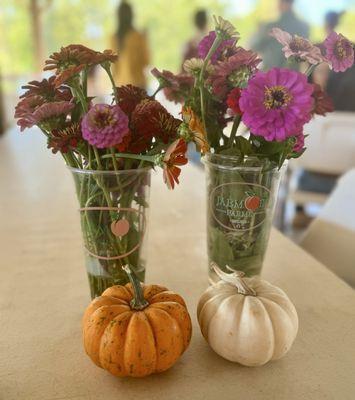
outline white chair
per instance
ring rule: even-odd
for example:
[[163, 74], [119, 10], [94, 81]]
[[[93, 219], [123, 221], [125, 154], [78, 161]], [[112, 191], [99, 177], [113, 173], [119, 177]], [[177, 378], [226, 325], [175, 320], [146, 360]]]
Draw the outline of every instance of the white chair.
[[310, 203], [317, 203], [322, 204], [327, 200], [328, 194], [307, 191], [303, 191], [297, 188], [297, 181], [300, 171], [303, 170], [336, 176], [340, 176], [348, 170], [355, 167], [355, 113], [347, 112], [333, 112], [325, 117], [321, 116], [317, 116], [309, 123], [305, 127], [304, 133], [309, 135], [306, 139], [306, 151], [300, 158], [292, 160], [289, 162], [291, 174], [289, 192], [289, 199], [299, 205], [304, 205]]
[[335, 189], [315, 220], [311, 224], [301, 241], [300, 245], [350, 285], [355, 288], [355, 169], [352, 169], [340, 178]]

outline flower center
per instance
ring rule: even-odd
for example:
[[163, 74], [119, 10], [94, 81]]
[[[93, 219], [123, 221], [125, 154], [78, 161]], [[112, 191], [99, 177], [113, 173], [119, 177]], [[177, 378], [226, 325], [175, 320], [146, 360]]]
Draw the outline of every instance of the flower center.
[[305, 39], [296, 35], [295, 35], [293, 39], [290, 43], [289, 45], [290, 49], [294, 52], [305, 51], [310, 50], [311, 46], [309, 42]]
[[264, 104], [267, 109], [278, 109], [286, 107], [291, 101], [292, 100], [292, 96], [287, 89], [283, 86], [274, 86], [272, 87], [267, 87], [265, 88], [264, 97]]
[[251, 70], [250, 69], [247, 65], [244, 65], [239, 68], [231, 73], [228, 77], [229, 82], [234, 86], [237, 87], [245, 87], [249, 79], [251, 74]]
[[345, 58], [346, 58], [348, 51], [347, 53], [348, 48], [346, 40], [342, 39], [340, 39], [335, 43], [334, 52], [334, 53], [337, 59], [342, 60]]
[[95, 125], [99, 128], [103, 128], [107, 126], [112, 125], [113, 121], [113, 118], [110, 112], [108, 111], [102, 111], [95, 114], [94, 121]]

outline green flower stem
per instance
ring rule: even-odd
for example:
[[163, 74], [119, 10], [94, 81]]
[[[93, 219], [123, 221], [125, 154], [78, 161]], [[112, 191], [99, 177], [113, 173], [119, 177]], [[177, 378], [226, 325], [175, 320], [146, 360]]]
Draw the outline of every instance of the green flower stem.
[[208, 63], [215, 52], [223, 40], [223, 38], [218, 32], [217, 35], [205, 59], [201, 69], [199, 78], [198, 83], [199, 91], [200, 91], [201, 113], [202, 121], [205, 129], [208, 134], [208, 130], [206, 124], [206, 119], [205, 100], [204, 96], [205, 88], [203, 82], [204, 77], [205, 73]]
[[155, 98], [155, 97], [159, 92], [160, 91], [164, 88], [164, 86], [160, 84], [159, 85], [158, 87], [151, 97], [154, 98]]
[[232, 128], [231, 133], [229, 140], [229, 147], [232, 147], [233, 145], [240, 122], [241, 118], [241, 115], [237, 114], [234, 119]]
[[315, 69], [319, 64], [313, 65], [315, 64], [310, 64], [304, 73], [307, 77], [311, 75]]
[[87, 96], [87, 88], [88, 72], [88, 67], [86, 66], [83, 71], [82, 74], [82, 81], [83, 93], [86, 98]]
[[103, 64], [102, 65], [103, 69], [105, 70], [110, 80], [112, 87], [116, 103], [117, 105], [119, 101], [119, 98], [117, 88], [113, 77], [111, 71], [110, 63], [105, 63]]
[[88, 111], [88, 107], [85, 94], [83, 92], [79, 82], [76, 79], [72, 84], [71, 89], [72, 87], [73, 95], [78, 98], [82, 106], [83, 110], [86, 113]]

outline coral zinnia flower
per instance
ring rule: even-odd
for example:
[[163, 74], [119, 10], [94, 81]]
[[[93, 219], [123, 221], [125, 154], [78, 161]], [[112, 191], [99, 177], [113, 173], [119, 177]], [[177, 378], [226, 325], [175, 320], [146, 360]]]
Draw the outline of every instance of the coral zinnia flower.
[[19, 99], [27, 98], [34, 95], [42, 97], [44, 101], [69, 101], [73, 98], [69, 88], [65, 87], [56, 87], [55, 82], [55, 78], [56, 77], [52, 76], [48, 79], [44, 79], [41, 81], [31, 81], [27, 84], [21, 87], [27, 91], [21, 95]]
[[[200, 42], [198, 45], [198, 54], [200, 58], [205, 59], [217, 36], [215, 31], [210, 31]], [[233, 39], [223, 40], [222, 42], [217, 48], [213, 54], [210, 60], [212, 64], [216, 64], [223, 54], [226, 49], [233, 46], [235, 44], [235, 40]]]
[[118, 104], [122, 110], [126, 113], [129, 117], [138, 104], [143, 100], [149, 98], [147, 92], [143, 89], [129, 84], [123, 86], [117, 87], [118, 97]]
[[313, 88], [314, 88], [312, 96], [314, 100], [314, 104], [312, 112], [319, 115], [325, 116], [327, 112], [332, 112], [334, 109], [334, 105], [332, 100], [330, 96], [321, 89], [320, 85], [316, 84], [313, 84]]
[[318, 64], [324, 61], [320, 48], [314, 45], [308, 40], [300, 36], [296, 35], [293, 35], [276, 27], [271, 30], [270, 35], [276, 39], [280, 43], [284, 46], [282, 50], [284, 53], [286, 58], [293, 56], [305, 61], [307, 61], [311, 64]]
[[181, 172], [181, 168], [178, 167], [184, 165], [188, 162], [186, 157], [187, 145], [185, 141], [180, 138], [171, 144], [167, 150], [163, 158], [163, 175], [164, 181], [167, 185], [169, 189], [174, 189], [175, 183], [179, 184], [179, 176]]
[[187, 124], [192, 135], [192, 139], [196, 145], [197, 149], [203, 154], [209, 151], [210, 147], [207, 141], [207, 133], [200, 118], [195, 114], [191, 107], [183, 107], [182, 111], [183, 119]]
[[227, 105], [232, 112], [233, 115], [242, 114], [242, 112], [240, 108], [239, 103], [241, 95], [241, 89], [237, 88], [235, 88], [228, 94], [227, 98], [227, 102], [226, 100]]
[[354, 64], [354, 48], [352, 43], [346, 38], [342, 34], [338, 34], [335, 32], [331, 32], [325, 40], [323, 44], [326, 50], [326, 59], [332, 68], [336, 72], [343, 72], [349, 68]]
[[103, 53], [98, 52], [88, 48], [85, 46], [77, 44], [72, 44], [65, 47], [62, 47], [59, 52], [53, 53], [48, 60], [44, 61], [46, 65], [44, 70], [56, 70], [55, 84], [58, 86], [66, 82], [79, 73], [87, 66], [101, 64], [107, 61], [111, 62], [115, 61], [117, 57], [111, 50], [107, 50]]
[[244, 87], [249, 79], [255, 72], [260, 61], [256, 53], [239, 47], [234, 55], [225, 61], [218, 63], [208, 81], [212, 84], [213, 93], [218, 97], [222, 99], [226, 96], [229, 90], [234, 87]]
[[259, 72], [250, 80], [247, 88], [242, 91], [240, 102], [240, 107], [243, 112], [242, 120], [249, 128], [254, 135], [262, 136], [269, 141], [275, 140], [282, 141], [300, 131], [304, 124], [311, 119], [311, 113], [313, 106], [313, 97], [312, 99], [313, 86], [307, 83], [307, 79], [305, 75], [295, 71], [284, 68], [273, 68], [267, 72]]
[[95, 104], [83, 118], [81, 125], [83, 136], [90, 144], [98, 148], [107, 148], [112, 147], [122, 142], [124, 137], [129, 133], [128, 125], [129, 121], [127, 115], [122, 111], [118, 105], [111, 106], [106, 104]]

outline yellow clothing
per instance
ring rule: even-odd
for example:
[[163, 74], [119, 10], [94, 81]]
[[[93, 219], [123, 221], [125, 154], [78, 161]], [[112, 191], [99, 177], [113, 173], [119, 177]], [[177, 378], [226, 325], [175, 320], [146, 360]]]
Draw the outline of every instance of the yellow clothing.
[[113, 75], [116, 85], [122, 85], [131, 84], [139, 87], [146, 88], [146, 78], [144, 74], [144, 68], [149, 64], [149, 54], [146, 36], [138, 31], [132, 30], [126, 34], [122, 50], [119, 49], [118, 39], [117, 35], [113, 35], [111, 48], [118, 54], [118, 60], [113, 67]]

